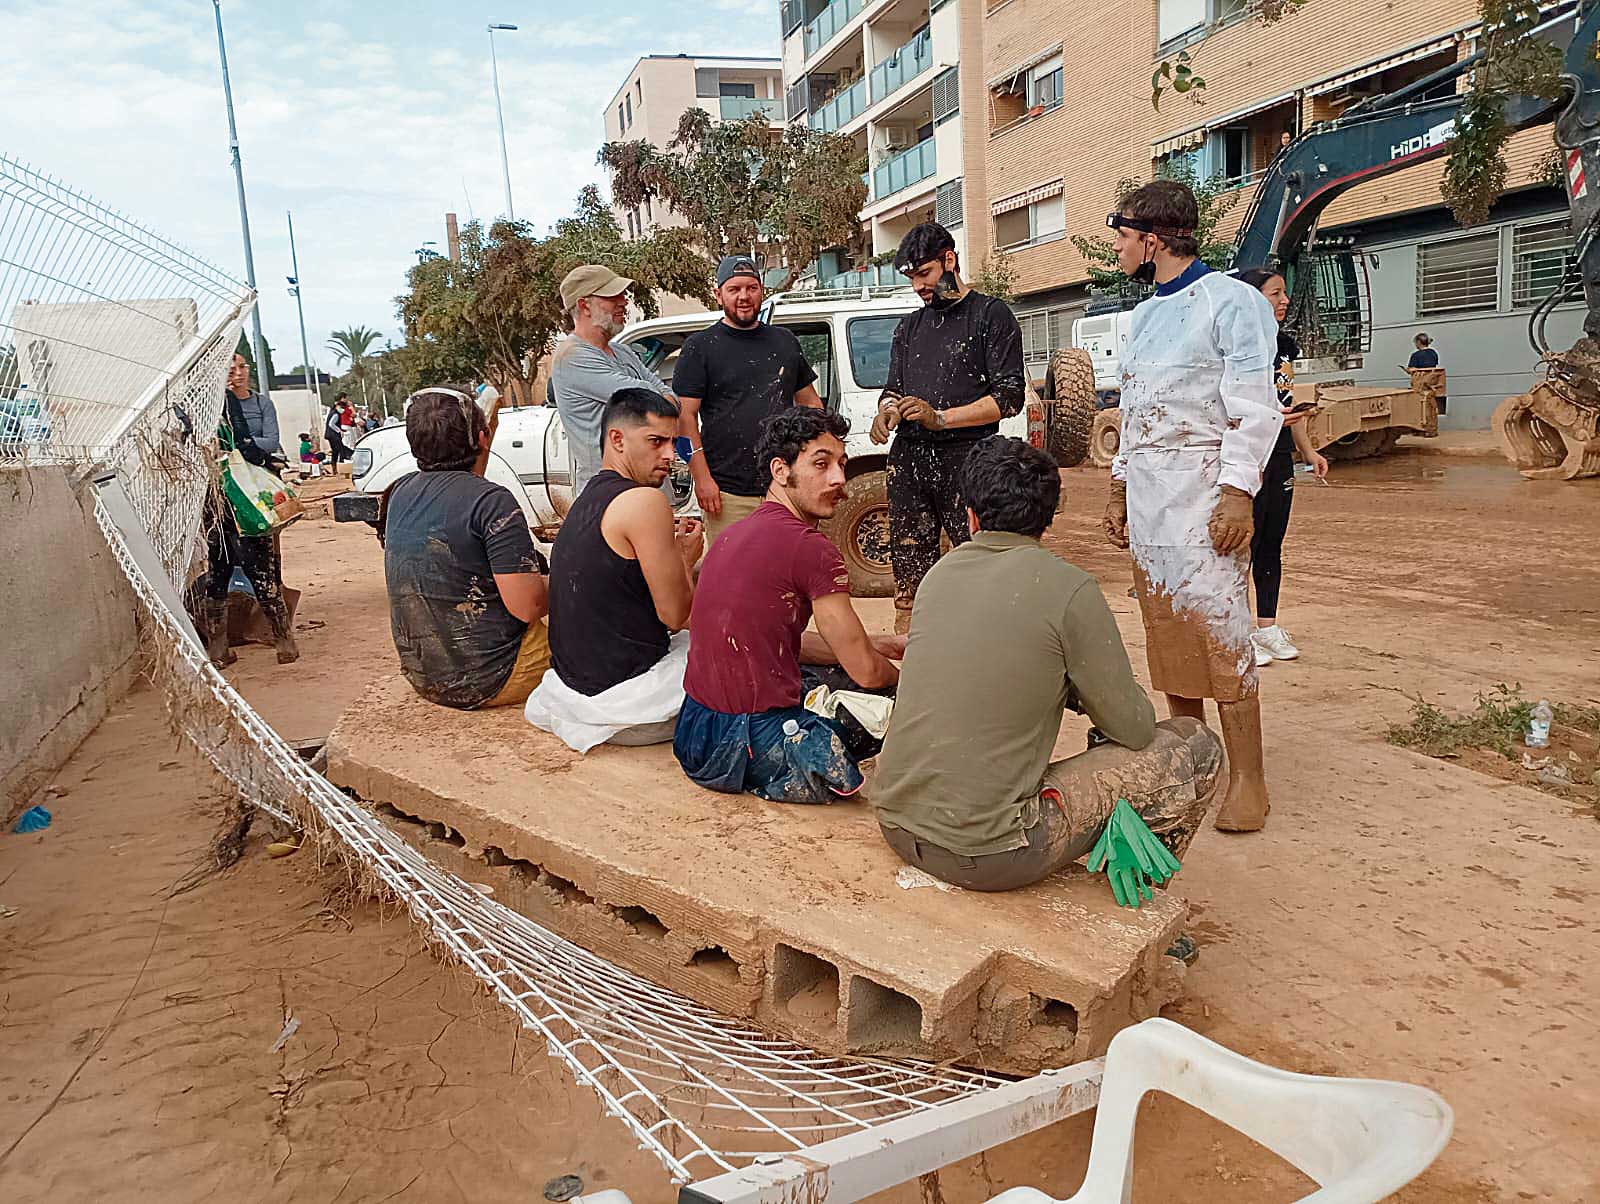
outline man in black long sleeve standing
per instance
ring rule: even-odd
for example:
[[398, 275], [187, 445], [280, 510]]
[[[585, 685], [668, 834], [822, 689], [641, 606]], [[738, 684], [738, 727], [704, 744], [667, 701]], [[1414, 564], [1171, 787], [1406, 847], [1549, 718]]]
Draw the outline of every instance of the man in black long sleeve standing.
[[887, 483], [897, 633], [908, 630], [912, 604], [920, 582], [939, 557], [941, 529], [955, 546], [970, 538], [958, 481], [968, 453], [977, 442], [998, 432], [1000, 420], [1021, 412], [1026, 400], [1020, 325], [1004, 301], [976, 292], [962, 280], [953, 238], [943, 226], [930, 222], [916, 226], [902, 239], [895, 267], [908, 278], [925, 304], [923, 310], [906, 315], [893, 335], [888, 378], [870, 436], [880, 445], [896, 434], [888, 456]]

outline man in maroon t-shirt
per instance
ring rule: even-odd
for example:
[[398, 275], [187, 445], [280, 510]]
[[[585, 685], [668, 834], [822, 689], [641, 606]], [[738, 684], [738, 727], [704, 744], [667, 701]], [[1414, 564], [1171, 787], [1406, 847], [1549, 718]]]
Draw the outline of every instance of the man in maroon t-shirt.
[[[773, 801], [824, 802], [858, 791], [863, 780], [843, 725], [803, 709], [802, 665], [838, 666], [859, 689], [882, 690], [894, 687], [899, 673], [888, 658], [904, 655], [904, 636], [868, 637], [849, 600], [847, 572], [837, 549], [816, 527], [834, 512], [845, 491], [845, 419], [824, 409], [795, 407], [767, 421], [755, 454], [769, 488], [755, 513], [726, 529], [703, 561], [690, 621], [690, 653], [674, 751], [689, 777], [702, 786], [731, 793], [748, 791]], [[817, 632], [806, 631], [814, 615]]]

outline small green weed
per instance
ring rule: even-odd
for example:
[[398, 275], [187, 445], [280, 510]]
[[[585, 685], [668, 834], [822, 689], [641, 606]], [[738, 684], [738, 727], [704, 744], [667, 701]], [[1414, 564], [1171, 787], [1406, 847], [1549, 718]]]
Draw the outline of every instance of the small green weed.
[[1385, 735], [1388, 742], [1436, 757], [1450, 755], [1464, 748], [1491, 748], [1509, 759], [1513, 757], [1513, 746], [1521, 742], [1528, 726], [1534, 705], [1522, 696], [1520, 685], [1509, 687], [1501, 682], [1486, 694], [1477, 694], [1475, 710], [1459, 716], [1453, 716], [1419, 697], [1414, 703], [1409, 724], [1391, 726]]

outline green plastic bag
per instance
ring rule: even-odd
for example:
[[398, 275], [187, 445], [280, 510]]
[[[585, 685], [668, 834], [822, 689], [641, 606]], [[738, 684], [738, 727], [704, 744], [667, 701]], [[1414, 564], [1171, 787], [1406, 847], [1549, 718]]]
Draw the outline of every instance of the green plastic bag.
[[302, 512], [302, 507], [291, 488], [282, 480], [265, 468], [249, 463], [233, 445], [231, 435], [225, 423], [219, 433], [219, 442], [226, 455], [221, 464], [221, 481], [224, 495], [233, 512], [240, 534], [249, 537], [265, 535], [281, 528]]

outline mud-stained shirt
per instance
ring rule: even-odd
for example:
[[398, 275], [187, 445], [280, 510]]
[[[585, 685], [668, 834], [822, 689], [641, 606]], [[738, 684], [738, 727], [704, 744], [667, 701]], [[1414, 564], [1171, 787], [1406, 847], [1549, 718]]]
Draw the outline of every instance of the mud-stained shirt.
[[392, 632], [403, 673], [422, 697], [442, 705], [471, 710], [491, 700], [510, 678], [527, 625], [507, 610], [493, 575], [547, 572], [520, 508], [508, 489], [465, 471], [419, 471], [403, 478], [391, 489], [385, 526], [384, 559]]
[[689, 661], [684, 683], [687, 694], [709, 709], [726, 714], [751, 714], [799, 706], [802, 700], [800, 649], [802, 635], [811, 619], [814, 599], [849, 591], [848, 575], [839, 551], [827, 537], [778, 503], [767, 501], [750, 516], [727, 528], [704, 558], [691, 613]]
[[[936, 410], [948, 410], [993, 395], [1003, 418], [1022, 412], [1026, 397], [1022, 340], [1019, 322], [1004, 301], [970, 290], [961, 300], [943, 309], [928, 304], [902, 318], [891, 341], [890, 364], [883, 397], [915, 396], [929, 402]], [[932, 432], [917, 424], [901, 424], [894, 437], [945, 442], [973, 442], [998, 432], [998, 423]]]
[[1085, 713], [1110, 740], [1137, 750], [1155, 738], [1154, 708], [1133, 675], [1116, 622], [1095, 579], [1021, 534], [983, 531], [939, 560], [919, 587], [892, 718], [870, 793], [880, 823], [960, 855], [976, 857], [1024, 847], [1029, 821], [1037, 822], [1039, 793], [1066, 708]]

